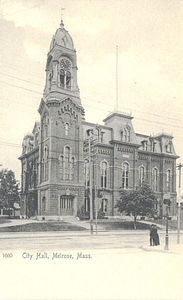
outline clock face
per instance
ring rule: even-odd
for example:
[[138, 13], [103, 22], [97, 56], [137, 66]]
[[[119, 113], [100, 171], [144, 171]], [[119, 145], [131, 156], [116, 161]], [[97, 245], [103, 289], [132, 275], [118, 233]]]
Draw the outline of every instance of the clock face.
[[65, 70], [70, 70], [71, 68], [71, 62], [70, 64], [69, 60], [65, 59], [62, 59], [60, 63], [61, 68]]

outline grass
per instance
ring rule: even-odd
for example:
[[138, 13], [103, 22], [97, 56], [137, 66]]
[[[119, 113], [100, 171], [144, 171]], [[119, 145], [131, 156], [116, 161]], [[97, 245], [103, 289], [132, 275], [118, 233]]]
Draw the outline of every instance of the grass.
[[[168, 228], [169, 228], [173, 230], [177, 230], [177, 221], [175, 220], [168, 220]], [[160, 220], [150, 220], [150, 222], [154, 223], [152, 224], [157, 224], [157, 227], [159, 223], [159, 225], [163, 225], [166, 226], [166, 220], [164, 219]], [[180, 225], [180, 229], [183, 230], [183, 220], [181, 220]]]
[[0, 232], [33, 232], [52, 231], [82, 231], [87, 230], [84, 228], [79, 226], [73, 225], [69, 223], [63, 222], [44, 222], [42, 223], [33, 223], [21, 225], [11, 226], [6, 227], [2, 227], [0, 228]]
[[0, 218], [0, 224], [8, 223], [12, 222], [8, 219], [4, 218]]
[[[98, 219], [98, 224], [106, 230], [134, 230], [134, 222], [132, 221], [121, 221], [107, 220], [105, 221], [101, 220], [99, 221]], [[149, 230], [149, 224], [138, 222], [136, 224], [137, 230]]]

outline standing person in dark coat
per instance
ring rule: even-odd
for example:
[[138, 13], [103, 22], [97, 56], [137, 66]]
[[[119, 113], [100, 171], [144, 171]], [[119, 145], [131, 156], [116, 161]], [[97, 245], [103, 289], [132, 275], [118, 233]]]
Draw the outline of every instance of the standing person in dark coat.
[[154, 242], [153, 244], [153, 225], [154, 224], [150, 225], [150, 246], [153, 246]]
[[150, 227], [150, 246], [153, 246], [151, 245], [155, 246], [160, 245], [159, 238], [159, 236], [157, 232], [157, 228], [156, 225], [152, 224]]
[[153, 236], [153, 242], [155, 246], [160, 245], [158, 232], [157, 231], [157, 227], [158, 226], [154, 225]]

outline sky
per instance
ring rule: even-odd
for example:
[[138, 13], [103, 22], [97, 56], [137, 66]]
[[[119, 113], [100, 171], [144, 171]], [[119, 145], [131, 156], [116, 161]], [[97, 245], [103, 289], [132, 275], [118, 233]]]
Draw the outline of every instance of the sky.
[[22, 152], [21, 148], [23, 137], [28, 133], [32, 132], [35, 121], [39, 121], [39, 115], [38, 110], [45, 84], [45, 70], [47, 55], [53, 35], [60, 26], [61, 16], [61, 7], [66, 9], [62, 11], [65, 28], [72, 36], [77, 53], [78, 71], [78, 82], [82, 104], [85, 110], [85, 117], [86, 121], [103, 124], [102, 120], [116, 108], [116, 48], [118, 44], [118, 110], [132, 114], [135, 132], [151, 135], [163, 132], [173, 134], [176, 153], [180, 156], [176, 163], [183, 163], [183, 102], [182, 98], [183, 94], [183, 0], [91, 0], [12, 0], [0, 0], [1, 27], [0, 40], [0, 90], [0, 162], [2, 168], [12, 169], [15, 173], [17, 181], [21, 176], [21, 165], [18, 159]]

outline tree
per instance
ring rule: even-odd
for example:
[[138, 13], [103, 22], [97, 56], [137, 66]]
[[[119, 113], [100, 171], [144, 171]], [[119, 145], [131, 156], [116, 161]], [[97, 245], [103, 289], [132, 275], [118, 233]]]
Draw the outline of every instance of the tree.
[[134, 229], [136, 229], [136, 223], [137, 217], [138, 215], [143, 216], [152, 216], [156, 213], [156, 209], [154, 209], [156, 201], [157, 201], [156, 197], [153, 191], [147, 183], [143, 183], [142, 186], [137, 187], [135, 190], [125, 190], [121, 191], [121, 194], [120, 199], [117, 203], [116, 208], [117, 206], [119, 213], [125, 212], [127, 216], [128, 215], [133, 215], [134, 219]]
[[10, 216], [10, 209], [13, 208], [14, 208], [14, 203], [19, 203], [20, 199], [19, 200], [18, 182], [15, 178], [15, 175], [13, 171], [12, 170], [2, 169], [0, 172], [0, 208], [4, 208], [9, 210], [9, 218]]

